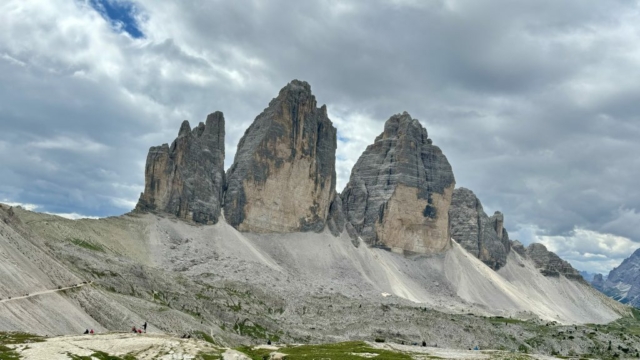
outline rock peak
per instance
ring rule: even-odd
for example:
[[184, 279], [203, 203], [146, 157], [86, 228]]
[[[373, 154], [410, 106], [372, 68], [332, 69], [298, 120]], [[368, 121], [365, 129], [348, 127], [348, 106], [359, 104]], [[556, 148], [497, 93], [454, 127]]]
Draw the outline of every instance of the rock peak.
[[428, 139], [426, 129], [406, 112], [392, 116], [385, 122], [384, 130], [364, 152], [354, 167], [349, 182], [342, 194], [344, 213], [348, 220], [366, 242], [372, 245], [387, 247], [398, 252], [421, 253], [436, 253], [448, 249], [450, 245], [448, 229], [448, 211], [455, 182], [451, 167], [441, 150]]
[[179, 131], [178, 136], [186, 136], [190, 134], [191, 133], [191, 129], [190, 124], [188, 120], [184, 120], [181, 125]]
[[162, 212], [172, 214], [182, 219], [204, 224], [216, 224], [220, 214], [225, 180], [224, 167], [224, 148], [225, 126], [224, 118], [222, 112], [217, 112], [210, 115], [207, 119], [206, 124], [202, 122], [192, 130], [187, 120], [183, 121], [177, 137], [170, 146], [166, 144], [149, 149], [145, 170], [145, 190], [141, 195], [135, 211], [144, 212]]
[[337, 132], [327, 115], [326, 107], [317, 108], [315, 98], [308, 83], [296, 79], [280, 90], [279, 95], [270, 102], [268, 107], [257, 117], [239, 142], [234, 162], [227, 174], [228, 184], [225, 200], [225, 217], [231, 225], [242, 231], [261, 232], [320, 231], [324, 228], [331, 204], [335, 196], [335, 153], [337, 145]]
[[[457, 188], [453, 192], [449, 216], [451, 237], [469, 252], [477, 257], [492, 269], [497, 270], [506, 264], [508, 254], [512, 245], [504, 228], [504, 217], [500, 212], [496, 212], [490, 217], [486, 214], [480, 201], [471, 190], [464, 188]], [[524, 248], [516, 250], [524, 253]]]

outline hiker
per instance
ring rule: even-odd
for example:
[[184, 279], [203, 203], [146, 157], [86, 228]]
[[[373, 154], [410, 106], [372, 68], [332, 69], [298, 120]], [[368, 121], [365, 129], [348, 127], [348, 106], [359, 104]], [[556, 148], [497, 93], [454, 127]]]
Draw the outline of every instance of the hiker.
[[145, 322], [143, 325], [144, 333], [148, 332], [147, 331], [147, 325], [148, 325], [146, 321]]
[[426, 341], [422, 341], [422, 347], [426, 347]]
[[267, 345], [271, 345], [272, 344], [270, 339], [268, 339], [267, 344]]
[[89, 329], [86, 329], [84, 333], [82, 334], [89, 334]]
[[138, 334], [142, 334], [142, 329], [139, 329], [137, 330]]
[[94, 334], [94, 330], [92, 329], [91, 328], [90, 334], [94, 335], [92, 334]]
[[134, 333], [137, 333], [137, 330], [135, 326], [132, 328], [132, 332]]

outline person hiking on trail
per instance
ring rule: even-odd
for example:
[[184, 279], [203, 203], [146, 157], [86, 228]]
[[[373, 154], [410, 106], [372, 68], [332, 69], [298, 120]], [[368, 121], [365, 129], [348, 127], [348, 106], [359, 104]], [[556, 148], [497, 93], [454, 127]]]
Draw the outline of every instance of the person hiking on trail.
[[137, 333], [137, 330], [135, 326], [132, 328], [132, 332], [134, 333]]
[[89, 329], [86, 329], [84, 333], [82, 334], [89, 334]]
[[143, 325], [144, 333], [148, 332], [147, 331], [147, 323], [145, 320], [145, 323]]
[[142, 329], [138, 329], [137, 332], [138, 334], [142, 334]]
[[92, 334], [94, 334], [94, 330], [92, 329], [91, 328], [90, 334], [94, 335]]

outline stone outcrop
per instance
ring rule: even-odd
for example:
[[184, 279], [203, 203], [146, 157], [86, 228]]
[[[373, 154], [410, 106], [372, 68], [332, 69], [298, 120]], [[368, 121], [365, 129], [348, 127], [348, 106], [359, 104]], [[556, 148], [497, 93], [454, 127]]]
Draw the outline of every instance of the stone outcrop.
[[455, 181], [450, 164], [440, 149], [433, 144], [426, 131], [418, 121], [405, 112], [391, 117], [385, 124], [384, 130], [363, 153], [352, 170], [350, 180], [342, 194], [343, 209], [348, 221], [369, 245], [385, 247], [397, 252], [422, 253], [437, 253], [448, 249], [450, 245], [448, 213]]
[[171, 145], [166, 144], [150, 148], [148, 155], [145, 170], [145, 188], [136, 207], [136, 211], [143, 212], [163, 212], [172, 214], [182, 219], [203, 224], [216, 224], [221, 212], [222, 197], [225, 183], [224, 162], [225, 150], [224, 146], [225, 128], [225, 122], [222, 112], [215, 112], [208, 116], [205, 123], [201, 123], [192, 130], [186, 119], [181, 125], [178, 136]]
[[598, 273], [599, 274], [595, 274], [591, 282], [591, 285], [596, 289], [602, 292], [603, 293], [605, 280], [604, 281], [603, 275]]
[[496, 212], [490, 217], [486, 215], [480, 201], [471, 190], [464, 188], [454, 189], [449, 216], [451, 237], [469, 252], [478, 258], [494, 270], [498, 269], [505, 265], [511, 245], [507, 232], [504, 228], [504, 217], [500, 212]]
[[554, 253], [547, 250], [547, 249], [543, 244], [537, 243], [532, 243], [526, 248], [527, 257], [531, 259], [542, 274], [546, 276], [557, 277], [562, 275], [570, 279], [576, 280], [584, 282], [584, 280], [578, 271], [572, 267], [569, 263], [562, 259]]
[[336, 130], [327, 115], [326, 105], [319, 108], [308, 83], [294, 80], [282, 89], [279, 94], [255, 120], [239, 142], [233, 165], [228, 169], [224, 211], [226, 220], [240, 231], [263, 233], [272, 232], [323, 231], [335, 194], [335, 154], [337, 143]]
[[517, 240], [515, 240], [511, 242], [511, 249], [523, 257], [526, 257], [526, 249], [523, 244], [519, 241]]

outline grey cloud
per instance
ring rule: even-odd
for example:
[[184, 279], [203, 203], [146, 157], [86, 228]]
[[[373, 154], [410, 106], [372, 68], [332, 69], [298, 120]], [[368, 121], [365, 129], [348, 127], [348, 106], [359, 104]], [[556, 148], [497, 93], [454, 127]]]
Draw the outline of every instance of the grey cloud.
[[[640, 227], [628, 225], [637, 223], [640, 195], [635, 189], [638, 176], [640, 92], [637, 50], [638, 4], [622, 1], [509, 1], [505, 0], [416, 2], [404, 1], [201, 1], [138, 0], [138, 9], [145, 14], [141, 27], [147, 39], [141, 41], [91, 34], [80, 36], [77, 44], [69, 45], [67, 38], [54, 37], [52, 43], [69, 53], [64, 56], [38, 49], [21, 52], [0, 43], [0, 50], [29, 65], [23, 67], [0, 59], [0, 141], [24, 154], [0, 157], [3, 179], [0, 194], [15, 201], [37, 203], [60, 211], [104, 215], [124, 212], [126, 205], [100, 205], [117, 199], [135, 201], [142, 186], [142, 168], [147, 147], [173, 140], [182, 119], [197, 123], [214, 110], [224, 111], [227, 122], [227, 167], [231, 163], [239, 137], [282, 86], [295, 77], [309, 81], [320, 103], [327, 103], [341, 138], [338, 153], [339, 186], [345, 183], [350, 166], [379, 132], [388, 116], [406, 110], [423, 122], [434, 142], [442, 148], [453, 166], [458, 185], [473, 189], [488, 210], [504, 211], [507, 229], [523, 235], [525, 243], [539, 235], [571, 235], [578, 228], [620, 235], [640, 242]], [[101, 151], [83, 153], [26, 146], [56, 136], [90, 140], [107, 147]], [[78, 55], [95, 52], [97, 38], [118, 50], [118, 54], [104, 53], [122, 69], [115, 77], [93, 63], [100, 55]], [[29, 23], [10, 28], [14, 36], [28, 38]], [[84, 71], [90, 79], [72, 75]], [[537, 224], [536, 233], [523, 230]]]

